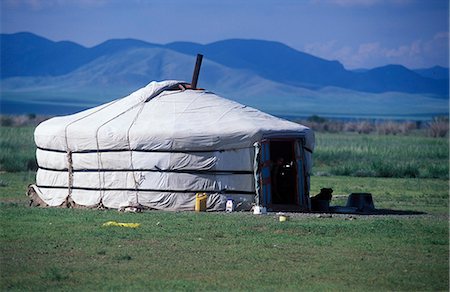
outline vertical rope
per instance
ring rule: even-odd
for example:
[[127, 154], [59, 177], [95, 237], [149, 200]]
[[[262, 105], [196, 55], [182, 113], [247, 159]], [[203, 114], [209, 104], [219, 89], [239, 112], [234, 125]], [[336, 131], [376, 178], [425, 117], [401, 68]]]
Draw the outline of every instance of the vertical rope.
[[[102, 201], [105, 193], [104, 188], [104, 184], [106, 179], [103, 171], [103, 181], [102, 178], [102, 174], [100, 170], [103, 168], [103, 162], [101, 158], [100, 148], [99, 141], [99, 133], [101, 128], [110, 122], [123, 115], [133, 110], [139, 106], [141, 107], [138, 112], [127, 131], [127, 143], [131, 158], [132, 160], [132, 154], [131, 147], [129, 139], [129, 132], [132, 126], [145, 105], [145, 102], [140, 102], [123, 111], [115, 116], [106, 121], [97, 128], [95, 136], [96, 141], [98, 166], [98, 172], [100, 188], [103, 189], [100, 193]], [[136, 178], [135, 178], [133, 165], [131, 165], [133, 170], [133, 178], [135, 182], [135, 190], [138, 187]]]
[[68, 178], [68, 195], [66, 199], [66, 201], [70, 198], [72, 194], [73, 182], [73, 162], [72, 151], [70, 150], [68, 138], [68, 128], [69, 126], [74, 124], [79, 121], [84, 119], [114, 104], [121, 99], [118, 99], [92, 112], [73, 121], [67, 124], [64, 129], [64, 135], [66, 146], [67, 155], [66, 153], [67, 160]]
[[65, 132], [66, 152], [67, 163], [68, 175], [68, 191], [66, 199], [66, 206], [68, 206], [68, 202], [71, 197], [72, 193], [73, 181], [73, 167], [72, 154], [69, 148], [69, 145], [67, 133], [67, 130], [68, 124], [65, 128]]
[[72, 153], [69, 149], [69, 151], [67, 151], [68, 172], [68, 197], [71, 197], [73, 185], [73, 166]]
[[102, 166], [102, 162], [100, 150], [98, 135], [99, 130], [101, 126], [97, 128], [96, 133], [96, 137], [95, 135], [96, 141], [96, 146], [97, 150], [96, 155], [97, 153], [98, 174], [99, 183], [100, 193], [100, 204], [102, 204], [104, 195], [104, 187], [103, 189], [105, 178], [103, 173], [103, 181], [102, 183], [102, 178], [101, 169], [103, 168]]
[[[110, 122], [134, 109], [139, 106], [144, 106], [145, 103], [141, 102], [140, 102], [136, 104], [135, 104], [127, 109], [118, 114], [106, 121], [102, 124], [96, 129], [95, 138], [96, 142], [98, 167], [99, 187], [103, 190], [100, 191], [100, 200], [103, 201], [103, 198], [105, 193], [104, 188], [104, 184], [106, 179], [105, 174], [105, 172], [103, 172], [103, 176], [100, 170], [103, 168], [103, 162], [101, 158], [99, 139], [99, 133], [101, 128]], [[129, 140], [128, 143], [129, 145]]]
[[[136, 200], [138, 200], [138, 189], [139, 183], [135, 175], [132, 158], [132, 154], [131, 147], [129, 139], [129, 133], [131, 128], [137, 119], [143, 108], [146, 102], [150, 100], [164, 92], [169, 87], [166, 87], [159, 90], [146, 99], [135, 104], [123, 111], [106, 121], [102, 124], [98, 126], [96, 130], [95, 135], [97, 150], [98, 171], [99, 183], [99, 188], [101, 188], [100, 195], [100, 204], [102, 204], [104, 193], [105, 173], [103, 173], [103, 182], [102, 179], [102, 175], [100, 169], [104, 168], [103, 167], [103, 163], [101, 157], [99, 141], [99, 132], [102, 127], [113, 120], [134, 109], [138, 106], [142, 106], [141, 107], [138, 112], [127, 131], [127, 141], [130, 152], [131, 165], [133, 170], [133, 178], [135, 183], [136, 195]], [[68, 197], [70, 197], [72, 192], [73, 184], [73, 171], [72, 154], [69, 146], [68, 137], [68, 127], [73, 124], [94, 114], [114, 104], [123, 99], [118, 99], [92, 112], [73, 121], [66, 125], [64, 130], [67, 154], [67, 159], [69, 172], [68, 177], [69, 182], [68, 191]], [[170, 92], [165, 94], [171, 94]]]
[[127, 142], [130, 155], [130, 161], [134, 183], [135, 185], [135, 199], [138, 206], [139, 204], [139, 187], [140, 183], [136, 177], [133, 161], [133, 152], [131, 147], [130, 136], [130, 131], [132, 127], [135, 123], [142, 111], [145, 105], [143, 102], [135, 117], [134, 118], [127, 131]]

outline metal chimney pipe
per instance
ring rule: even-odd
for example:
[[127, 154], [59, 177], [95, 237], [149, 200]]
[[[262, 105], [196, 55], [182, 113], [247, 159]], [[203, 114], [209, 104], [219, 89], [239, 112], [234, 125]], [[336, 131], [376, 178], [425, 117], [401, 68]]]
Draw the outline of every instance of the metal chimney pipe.
[[196, 89], [201, 65], [203, 57], [203, 55], [201, 54], [197, 54], [197, 57], [195, 66], [192, 79], [191, 85], [192, 89]]

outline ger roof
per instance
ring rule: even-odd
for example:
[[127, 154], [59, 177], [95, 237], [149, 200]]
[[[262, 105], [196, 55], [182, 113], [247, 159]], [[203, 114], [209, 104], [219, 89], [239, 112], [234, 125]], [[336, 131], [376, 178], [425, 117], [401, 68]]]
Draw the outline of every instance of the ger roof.
[[35, 142], [39, 148], [63, 151], [91, 151], [124, 149], [133, 150], [178, 151], [193, 151], [234, 149], [252, 147], [253, 143], [260, 140], [265, 136], [305, 136], [306, 146], [311, 150], [314, 146], [314, 139], [312, 131], [305, 126], [278, 118], [255, 109], [238, 103], [204, 90], [166, 90], [184, 82], [172, 81], [153, 82], [126, 97], [71, 115], [52, 118], [40, 124], [35, 130]]

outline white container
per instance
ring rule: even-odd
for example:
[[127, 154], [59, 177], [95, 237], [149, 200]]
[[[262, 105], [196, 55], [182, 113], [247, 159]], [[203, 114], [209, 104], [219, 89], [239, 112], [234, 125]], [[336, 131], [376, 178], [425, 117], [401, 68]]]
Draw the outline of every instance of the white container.
[[226, 212], [233, 212], [235, 207], [234, 206], [234, 201], [232, 199], [228, 199], [226, 203]]
[[254, 206], [253, 213], [253, 214], [257, 215], [266, 214], [267, 212], [267, 211], [266, 207], [258, 206]]

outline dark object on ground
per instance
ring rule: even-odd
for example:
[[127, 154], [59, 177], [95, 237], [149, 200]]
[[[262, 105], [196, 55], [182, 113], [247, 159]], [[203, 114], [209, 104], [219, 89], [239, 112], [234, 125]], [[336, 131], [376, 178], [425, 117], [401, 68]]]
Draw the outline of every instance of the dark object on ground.
[[329, 204], [332, 198], [332, 194], [333, 190], [330, 188], [322, 188], [320, 192], [320, 193], [313, 197], [311, 197], [311, 211], [315, 211], [328, 212], [329, 210]]
[[375, 209], [371, 193], [351, 193], [348, 198], [347, 202], [346, 207], [351, 208], [356, 208], [357, 211], [364, 212], [370, 212], [375, 210]]
[[329, 207], [329, 211], [332, 213], [349, 214], [372, 215], [411, 215], [424, 214], [423, 212], [407, 211], [400, 211], [385, 209], [375, 209], [373, 199], [371, 193], [351, 193], [348, 197], [346, 206], [337, 206]]

